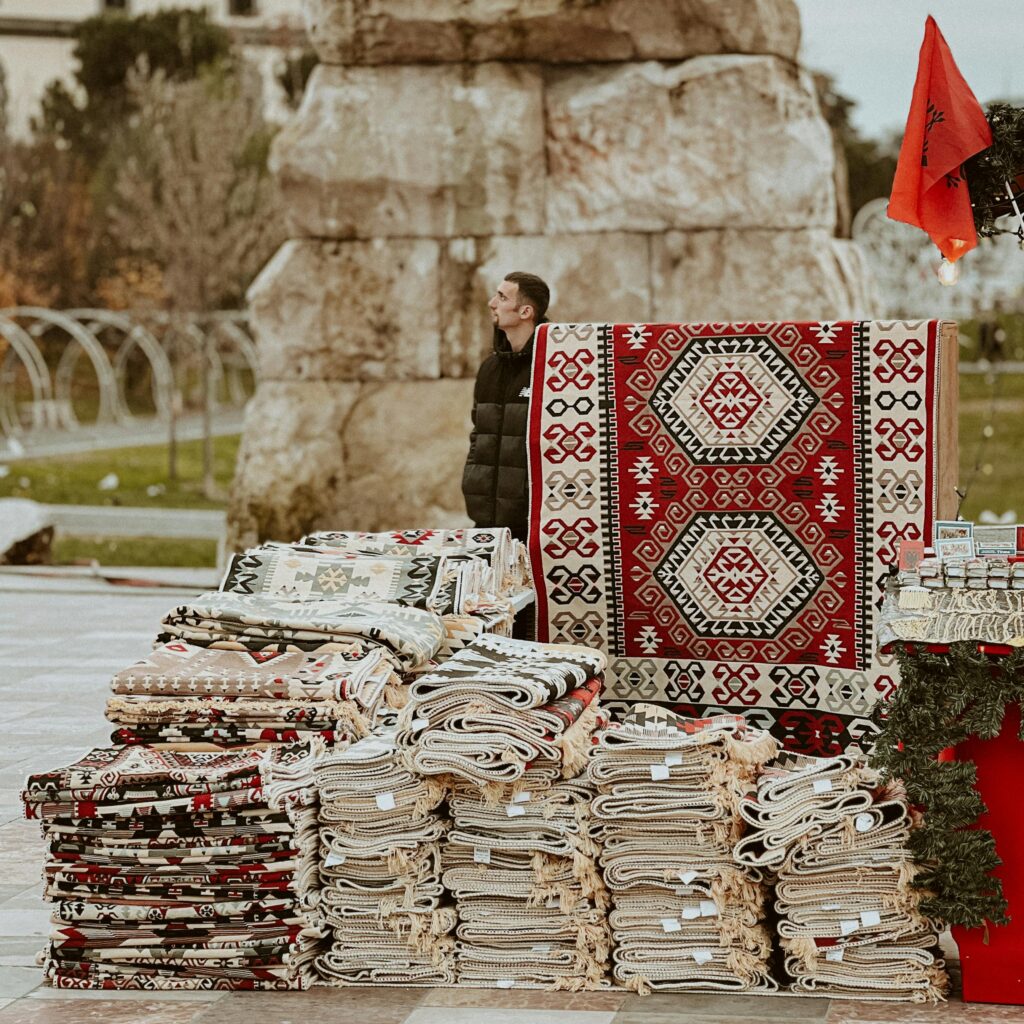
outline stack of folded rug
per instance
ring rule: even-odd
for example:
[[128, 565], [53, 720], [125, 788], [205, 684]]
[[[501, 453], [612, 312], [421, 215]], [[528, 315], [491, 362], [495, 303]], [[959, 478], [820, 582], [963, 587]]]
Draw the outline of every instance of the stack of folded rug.
[[583, 648], [537, 644], [498, 637], [481, 637], [436, 669], [415, 679], [410, 688], [410, 703], [400, 718], [399, 742], [406, 746], [409, 763], [421, 775], [446, 777], [452, 788], [451, 808], [453, 825], [442, 856], [445, 886], [456, 896], [459, 919], [457, 951], [460, 985], [588, 990], [604, 984], [610, 941], [605, 918], [607, 896], [596, 865], [597, 849], [589, 835], [590, 786], [578, 776], [585, 766], [593, 732], [605, 723], [597, 704], [604, 661], [599, 653]]
[[757, 767], [775, 753], [776, 742], [766, 733], [748, 727], [742, 716], [723, 716], [700, 720], [684, 718], [657, 706], [640, 704], [622, 721], [601, 733], [587, 773], [599, 793], [591, 807], [602, 849], [601, 863], [614, 906], [609, 918], [615, 942], [614, 979], [639, 992], [665, 989], [771, 991], [777, 987], [769, 974], [770, 939], [762, 923], [766, 895], [760, 871], [737, 868], [731, 850], [742, 829], [735, 809], [740, 794], [756, 775]]
[[327, 983], [337, 985], [388, 984], [415, 985], [445, 985], [455, 983], [453, 941], [448, 935], [455, 926], [455, 911], [444, 903], [440, 875], [440, 842], [449, 822], [435, 811], [445, 798], [445, 786], [436, 780], [420, 778], [402, 766], [395, 741], [395, 726], [387, 727], [343, 750], [330, 752], [318, 761], [315, 772], [320, 799], [320, 838], [323, 885], [321, 909], [334, 940], [316, 961], [317, 972]]
[[455, 781], [451, 803], [453, 825], [442, 855], [444, 886], [456, 897], [459, 921], [457, 949], [460, 985], [582, 990], [604, 986], [611, 943], [606, 918], [608, 897], [596, 863], [598, 850], [590, 836], [589, 803], [593, 793], [585, 778], [552, 782], [546, 777], [532, 778], [529, 771], [517, 785], [490, 785], [484, 790], [466, 780]]
[[323, 932], [317, 911], [319, 884], [313, 749], [298, 743], [269, 751], [185, 752], [141, 746], [96, 749], [66, 768], [30, 776], [23, 794], [27, 817], [39, 819], [49, 847], [44, 873], [46, 898], [54, 902], [54, 928], [45, 955], [45, 974], [56, 987], [114, 989], [305, 989], [315, 978], [311, 965], [321, 948]]
[[548, 645], [496, 636], [482, 636], [439, 666], [416, 678], [410, 686], [410, 704], [404, 713], [402, 743], [410, 746], [411, 766], [424, 775], [454, 775], [484, 787], [492, 783], [514, 783], [530, 767], [534, 781], [574, 777], [585, 767], [591, 744], [590, 737], [604, 721], [598, 702], [605, 656], [591, 649], [569, 645]]
[[293, 650], [256, 651], [198, 647], [183, 640], [170, 641], [113, 676], [106, 714], [118, 727], [111, 737], [114, 743], [190, 742], [235, 745], [300, 741], [316, 735], [331, 747], [367, 735], [390, 705], [402, 704], [396, 661], [387, 649], [364, 641], [324, 648], [315, 653]]
[[174, 742], [212, 744], [220, 746], [286, 742], [317, 737], [331, 747], [367, 735], [389, 711], [407, 703], [406, 675], [431, 663], [447, 636], [440, 615], [423, 609], [351, 596], [306, 601], [212, 591], [171, 610], [165, 617], [155, 653], [115, 675], [107, 716], [117, 727], [111, 737], [114, 743]]
[[743, 817], [760, 830], [739, 843], [736, 851], [739, 861], [777, 868], [776, 908], [780, 916], [778, 928], [787, 970], [799, 991], [838, 997], [917, 1001], [941, 999], [949, 985], [939, 953], [936, 927], [918, 911], [922, 892], [912, 884], [917, 871], [908, 847], [913, 821], [902, 789], [894, 783], [881, 788], [878, 774], [855, 757], [816, 758], [785, 753], [766, 768], [754, 795], [742, 804]]

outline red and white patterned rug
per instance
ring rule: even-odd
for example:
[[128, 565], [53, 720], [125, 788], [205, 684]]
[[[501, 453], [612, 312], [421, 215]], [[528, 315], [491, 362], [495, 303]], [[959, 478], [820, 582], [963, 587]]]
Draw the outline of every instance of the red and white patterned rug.
[[895, 664], [873, 652], [873, 630], [882, 579], [897, 555], [897, 541], [930, 537], [934, 509], [939, 357], [938, 321], [723, 324], [545, 325], [536, 334], [529, 443], [531, 501], [530, 552], [538, 593], [538, 640], [596, 645], [610, 656], [605, 688], [610, 703], [663, 702], [689, 715], [739, 713], [777, 735], [788, 749], [823, 755], [871, 745], [875, 730], [868, 717], [873, 704], [895, 685]]

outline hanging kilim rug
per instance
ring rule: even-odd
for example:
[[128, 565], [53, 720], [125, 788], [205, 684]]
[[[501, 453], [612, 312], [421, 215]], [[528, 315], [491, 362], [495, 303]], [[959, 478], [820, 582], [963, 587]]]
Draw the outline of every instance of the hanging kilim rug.
[[897, 555], [897, 540], [930, 537], [934, 504], [939, 352], [938, 321], [650, 325], [547, 325], [536, 334], [529, 444], [531, 495], [530, 554], [538, 592], [538, 640], [596, 645], [608, 654], [607, 703], [619, 710], [637, 701], [666, 703], [685, 714], [742, 713], [758, 727], [770, 729], [789, 750], [832, 755], [850, 746], [868, 749], [875, 735], [867, 713], [895, 684], [895, 664], [873, 653], [872, 635], [882, 579]]

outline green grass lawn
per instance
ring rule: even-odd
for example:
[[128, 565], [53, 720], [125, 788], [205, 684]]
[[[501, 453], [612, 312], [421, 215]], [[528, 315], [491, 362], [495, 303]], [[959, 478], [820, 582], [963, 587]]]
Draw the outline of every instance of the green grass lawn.
[[[202, 495], [202, 441], [189, 441], [178, 444], [178, 480], [168, 481], [168, 447], [163, 445], [104, 450], [67, 456], [22, 460], [10, 463], [8, 475], [0, 479], [0, 497], [24, 497], [46, 504], [109, 505], [206, 509], [223, 508], [226, 494], [233, 476], [240, 438], [237, 434], [213, 438], [215, 480], [223, 496], [210, 501]], [[100, 490], [97, 483], [111, 472], [118, 474], [119, 484], [117, 490]], [[149, 494], [147, 488], [163, 488], [159, 493]]]
[[[961, 510], [962, 517], [976, 521], [983, 510], [999, 513], [1015, 510], [1018, 523], [1024, 520], [1024, 375], [1003, 374], [997, 378], [997, 396], [993, 416], [992, 387], [982, 375], [960, 375], [959, 454], [959, 489], [968, 492]], [[987, 424], [992, 426], [991, 437], [983, 438], [983, 431]]]

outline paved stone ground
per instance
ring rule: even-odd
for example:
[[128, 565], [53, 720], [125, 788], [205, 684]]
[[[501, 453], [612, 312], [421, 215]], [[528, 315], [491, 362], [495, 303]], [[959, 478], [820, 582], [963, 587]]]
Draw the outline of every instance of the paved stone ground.
[[[259, 994], [179, 993], [157, 994], [61, 992], [46, 987], [34, 959], [48, 930], [48, 914], [40, 895], [40, 873], [43, 851], [37, 823], [22, 820], [18, 794], [27, 773], [65, 764], [93, 745], [105, 743], [109, 731], [101, 713], [111, 672], [148, 649], [162, 613], [179, 599], [177, 593], [105, 587], [100, 581], [0, 574], [0, 714], [5, 742], [0, 748], [0, 1024], [296, 1024], [308, 1021], [368, 1024], [700, 1024], [788, 1021], [792, 1024], [982, 1024], [1024, 1021], [1024, 1008], [963, 1004], [957, 999], [938, 1007], [802, 998], [663, 994], [640, 999], [622, 992], [571, 994], [480, 990], [318, 989], [308, 993]], [[160, 574], [155, 570], [139, 570], [148, 579]]]

